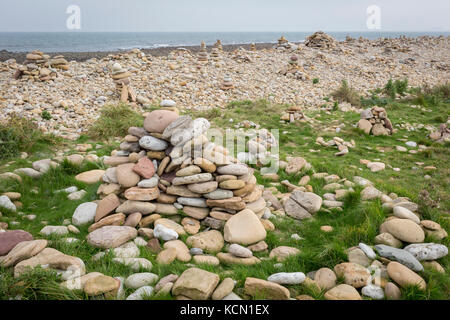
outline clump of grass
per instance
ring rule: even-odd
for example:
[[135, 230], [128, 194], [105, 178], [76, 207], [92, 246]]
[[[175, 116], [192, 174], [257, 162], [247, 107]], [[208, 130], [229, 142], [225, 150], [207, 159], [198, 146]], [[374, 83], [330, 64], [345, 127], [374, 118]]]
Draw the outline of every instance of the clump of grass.
[[408, 85], [408, 80], [406, 79], [402, 80], [398, 80], [392, 81], [394, 80], [390, 79], [389, 80], [383, 89], [383, 92], [388, 96], [393, 99], [395, 99], [397, 95], [398, 94], [402, 96], [406, 93]]
[[58, 143], [60, 139], [50, 134], [45, 134], [41, 131], [39, 129], [36, 123], [26, 118], [22, 117], [17, 114], [12, 114], [6, 122], [0, 124], [0, 159], [8, 159], [17, 155], [21, 152], [31, 152], [37, 149], [41, 149]]
[[44, 110], [41, 114], [41, 116], [44, 120], [48, 120], [52, 119], [52, 117], [50, 113], [48, 111]]
[[312, 81], [313, 84], [315, 84], [319, 83], [319, 79], [318, 78], [314, 78]]
[[136, 126], [143, 126], [143, 117], [137, 112], [133, 110], [127, 105], [123, 104], [113, 105], [105, 106], [101, 111], [100, 117], [96, 121], [88, 130], [89, 135], [94, 138], [106, 139], [125, 135], [129, 127]]
[[336, 100], [340, 102], [347, 102], [355, 106], [359, 106], [361, 102], [359, 94], [351, 87], [349, 85], [347, 81], [346, 80], [342, 80], [341, 86], [335, 91], [330, 95]]

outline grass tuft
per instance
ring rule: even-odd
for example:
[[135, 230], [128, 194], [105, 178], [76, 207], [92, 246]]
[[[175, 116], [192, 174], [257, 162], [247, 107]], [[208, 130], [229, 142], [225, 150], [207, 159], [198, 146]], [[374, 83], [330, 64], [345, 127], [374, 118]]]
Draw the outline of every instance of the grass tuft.
[[134, 126], [143, 126], [143, 119], [142, 115], [131, 109], [128, 105], [120, 104], [116, 106], [112, 105], [106, 106], [101, 110], [100, 116], [93, 125], [89, 128], [88, 132], [91, 137], [101, 139], [109, 139], [115, 137], [120, 137], [126, 135], [129, 127]]

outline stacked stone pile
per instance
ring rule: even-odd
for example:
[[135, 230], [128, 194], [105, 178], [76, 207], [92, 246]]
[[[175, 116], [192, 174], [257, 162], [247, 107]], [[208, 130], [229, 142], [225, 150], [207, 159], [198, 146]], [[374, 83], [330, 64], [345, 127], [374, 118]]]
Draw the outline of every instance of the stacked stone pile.
[[67, 60], [63, 58], [65, 57], [61, 55], [57, 55], [59, 56], [55, 56], [48, 61], [48, 63], [50, 67], [59, 69], [67, 71], [68, 69], [69, 71], [69, 64]]
[[[186, 245], [193, 248], [194, 262], [227, 263], [255, 263], [260, 261], [254, 257], [236, 253], [244, 250], [231, 251], [227, 253], [220, 253], [215, 256], [198, 254], [200, 250], [212, 253], [220, 251], [224, 245], [224, 241], [234, 244], [251, 245], [263, 240], [266, 235], [266, 228], [273, 228], [271, 222], [265, 219], [270, 211], [266, 206], [266, 201], [262, 198], [263, 188], [257, 185], [253, 170], [230, 155], [226, 149], [207, 140], [206, 132], [210, 125], [204, 118], [192, 119], [188, 116], [179, 117], [177, 113], [162, 108], [151, 112], [145, 119], [143, 128], [132, 127], [117, 151], [111, 156], [104, 159], [104, 163], [110, 166], [101, 178], [104, 182], [97, 191], [101, 199], [89, 220], [84, 222], [94, 222], [89, 228], [88, 243], [94, 246], [104, 248], [116, 248], [133, 239], [139, 234], [151, 238], [148, 246], [158, 253], [157, 261], [168, 264], [175, 259], [190, 260], [191, 256]], [[185, 244], [177, 239], [184, 234], [190, 235]], [[184, 258], [177, 254], [179, 247], [186, 248]], [[159, 244], [161, 240], [165, 242], [162, 250]]]
[[208, 62], [208, 56], [205, 43], [203, 41], [201, 44], [201, 48], [199, 53], [198, 54], [198, 63], [200, 64], [204, 64]]
[[130, 84], [130, 78], [133, 74], [124, 68], [117, 62], [112, 65], [111, 69], [112, 73], [111, 77], [116, 85], [117, 90], [120, 92], [120, 101], [124, 103], [129, 101], [136, 102], [136, 95], [135, 91]]
[[447, 126], [446, 124], [441, 124], [439, 128], [439, 130], [431, 132], [429, 136], [431, 140], [442, 143], [450, 141], [450, 130]]
[[336, 47], [337, 42], [334, 38], [321, 31], [318, 31], [311, 35], [306, 38], [305, 45], [309, 47], [316, 48], [321, 48], [323, 49], [328, 48], [332, 48]]
[[218, 49], [221, 53], [223, 50], [222, 44], [219, 38], [214, 45], [214, 48]]
[[299, 106], [290, 106], [286, 111], [286, 112], [282, 114], [281, 119], [281, 120], [288, 121], [291, 123], [295, 122], [296, 121], [306, 121], [306, 119], [302, 111], [302, 108]]
[[392, 135], [394, 131], [391, 121], [388, 119], [386, 111], [384, 108], [376, 106], [366, 109], [361, 112], [361, 118], [356, 126], [367, 134], [371, 134], [376, 136], [385, 135]]
[[333, 137], [333, 139], [328, 141], [325, 141], [323, 137], [318, 137], [316, 140], [316, 144], [318, 144], [325, 147], [329, 147], [333, 146], [337, 147], [338, 151], [335, 155], [336, 156], [342, 156], [348, 153], [349, 151], [348, 147], [349, 148], [354, 148], [356, 145], [354, 140], [353, 139], [349, 142], [345, 141], [341, 138], [337, 137]]
[[50, 56], [43, 53], [43, 52], [35, 50], [30, 53], [26, 54], [26, 59], [23, 64], [23, 65], [18, 68], [14, 76], [15, 80], [21, 78], [26, 80], [30, 79], [43, 81], [47, 81], [55, 78], [57, 74], [55, 70], [49, 67], [49, 62]]
[[256, 51], [256, 47], [255, 43], [251, 43], [250, 47], [250, 51]]
[[234, 88], [234, 85], [232, 79], [229, 75], [225, 75], [222, 82], [220, 86], [220, 89], [225, 91], [230, 90]]
[[297, 55], [292, 55], [289, 59], [286, 67], [279, 71], [280, 74], [287, 76], [291, 76], [291, 75], [295, 78], [300, 80], [304, 80], [309, 79], [309, 77], [306, 73], [302, 66], [299, 64]]
[[216, 62], [216, 63], [221, 61], [220, 52], [218, 48], [212, 48], [211, 53], [211, 57], [214, 62]]
[[253, 62], [247, 54], [247, 50], [241, 47], [237, 48], [239, 49], [233, 51], [232, 54], [232, 59], [235, 61], [240, 63], [245, 62]]

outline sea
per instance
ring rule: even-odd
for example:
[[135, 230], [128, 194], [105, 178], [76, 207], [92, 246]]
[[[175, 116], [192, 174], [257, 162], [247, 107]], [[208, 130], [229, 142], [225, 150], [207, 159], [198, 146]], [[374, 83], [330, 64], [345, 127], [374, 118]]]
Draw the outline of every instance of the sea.
[[[198, 45], [203, 41], [208, 45], [212, 45], [218, 38], [224, 44], [275, 43], [279, 37], [283, 35], [291, 42], [302, 42], [314, 31], [304, 32], [73, 32], [69, 32], [0, 32], [0, 49], [12, 52], [27, 52], [38, 49], [44, 52], [89, 52], [129, 50], [134, 48], [145, 49], [150, 49], [164, 47], [178, 47]], [[326, 32], [338, 40], [343, 40], [348, 36], [355, 38], [362, 37], [370, 39], [387, 38], [396, 38], [402, 35], [409, 37], [416, 37], [424, 35], [437, 36], [449, 36], [450, 32], [391, 32], [372, 31], [368, 32]]]

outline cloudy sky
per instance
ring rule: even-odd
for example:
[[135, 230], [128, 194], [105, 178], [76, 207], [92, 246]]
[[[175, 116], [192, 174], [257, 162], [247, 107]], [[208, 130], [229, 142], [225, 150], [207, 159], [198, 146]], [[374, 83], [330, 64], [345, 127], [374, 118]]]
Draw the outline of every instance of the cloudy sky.
[[450, 31], [450, 0], [383, 0], [377, 1], [353, 0], [148, 0], [0, 0], [0, 32], [11, 31], [67, 31], [66, 21], [69, 16], [66, 12], [68, 5], [78, 5], [81, 10], [81, 31], [223, 31], [312, 31], [320, 29], [326, 31], [366, 31], [367, 7], [371, 5], [378, 5], [381, 10], [381, 31]]

